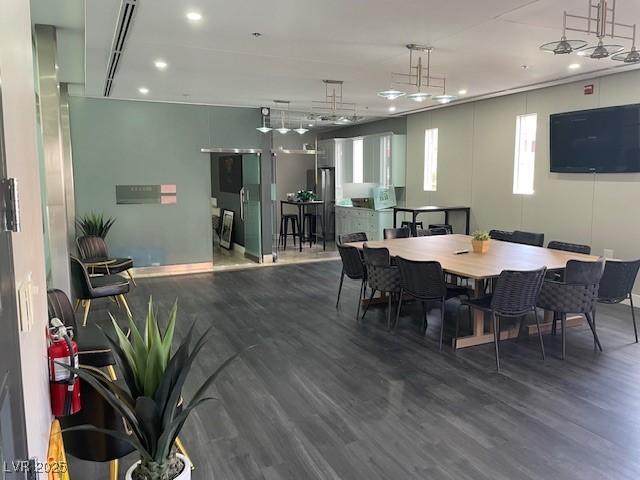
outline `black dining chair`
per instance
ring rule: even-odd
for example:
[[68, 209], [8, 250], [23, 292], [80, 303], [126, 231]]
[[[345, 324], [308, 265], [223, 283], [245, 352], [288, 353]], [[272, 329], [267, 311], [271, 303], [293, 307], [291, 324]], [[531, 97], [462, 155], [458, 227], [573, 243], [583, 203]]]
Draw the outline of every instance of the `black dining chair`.
[[453, 230], [452, 225], [448, 224], [429, 224], [427, 229], [433, 229], [437, 228], [446, 230], [447, 234], [453, 234]]
[[514, 232], [510, 231], [500, 230], [496, 230], [494, 229], [489, 231], [489, 235], [491, 239], [496, 240], [510, 242], [512, 242]]
[[[546, 271], [546, 266], [536, 270], [527, 271], [507, 270], [502, 271], [495, 283], [495, 287], [492, 295], [476, 299], [463, 300], [461, 305], [469, 307], [469, 318], [471, 323], [471, 310], [474, 309], [491, 314], [493, 327], [496, 365], [497, 371], [500, 372], [499, 349], [500, 333], [500, 318], [520, 318], [522, 322], [528, 314], [533, 313], [535, 317], [543, 361], [545, 357], [544, 346], [538, 317], [536, 311], [536, 304], [543, 282]], [[458, 337], [458, 316], [456, 316], [456, 327], [455, 336]]]
[[385, 228], [383, 231], [383, 237], [385, 240], [390, 239], [405, 238], [409, 238], [411, 235], [411, 229], [408, 227], [401, 227], [399, 228]]
[[593, 262], [574, 260], [567, 261], [563, 282], [548, 279], [544, 282], [538, 299], [537, 306], [542, 309], [554, 312], [554, 316], [551, 333], [555, 335], [557, 319], [561, 320], [562, 348], [562, 357], [564, 361], [566, 354], [566, 322], [567, 314], [583, 314], [592, 331], [595, 345], [602, 351], [602, 347], [596, 332], [595, 319], [595, 313], [598, 296], [599, 285], [603, 272], [604, 259]]
[[91, 274], [109, 275], [113, 274], [126, 273], [129, 277], [134, 286], [136, 286], [136, 282], [130, 270], [134, 267], [132, 258], [113, 258], [109, 256], [108, 249], [105, 241], [102, 237], [96, 236], [83, 236], [76, 239], [80, 259], [86, 264], [88, 263], [92, 264], [89, 269]]
[[578, 244], [566, 242], [558, 241], [550, 241], [547, 246], [547, 248], [557, 250], [570, 252], [575, 253], [585, 254], [589, 255], [591, 252], [591, 247], [588, 245]]
[[635, 342], [638, 343], [638, 337], [632, 292], [640, 267], [640, 260], [627, 261], [607, 260], [604, 267], [604, 271], [601, 280], [598, 295], [598, 302], [605, 304], [616, 304], [628, 299], [630, 301], [630, 305], [635, 337]]
[[447, 235], [450, 233], [446, 228], [442, 227], [431, 227], [427, 229], [418, 229], [416, 232], [416, 236], [420, 237], [424, 236], [428, 236]]
[[399, 270], [397, 266], [391, 264], [391, 257], [388, 249], [383, 247], [379, 248], [369, 248], [365, 242], [363, 249], [363, 253], [367, 277], [367, 285], [372, 289], [370, 298], [365, 307], [362, 317], [363, 320], [365, 316], [376, 292], [386, 293], [388, 295], [387, 328], [390, 330], [392, 326], [392, 304], [393, 298], [399, 294], [401, 286], [401, 279]]
[[338, 236], [338, 243], [344, 244], [358, 242], [364, 242], [368, 241], [367, 234], [364, 232], [356, 232], [352, 233], [342, 234]]
[[365, 293], [367, 277], [367, 272], [360, 252], [356, 247], [339, 243], [338, 242], [337, 246], [342, 262], [342, 268], [337, 299], [336, 304], [336, 308], [338, 308], [345, 275], [351, 279], [360, 281], [360, 286], [356, 316], [356, 321], [358, 321], [361, 301]]
[[467, 289], [463, 287], [446, 286], [444, 274], [440, 263], [436, 261], [415, 261], [396, 256], [395, 263], [400, 270], [401, 286], [394, 328], [397, 327], [401, 310], [403, 294], [407, 293], [422, 303], [423, 313], [422, 333], [426, 332], [428, 325], [428, 316], [427, 303], [433, 301], [440, 302], [441, 325], [439, 347], [442, 351], [445, 304], [447, 299], [462, 295], [468, 295]]
[[414, 222], [403, 220], [401, 223], [401, 227], [405, 227], [410, 228], [411, 232], [415, 232], [417, 228], [422, 229], [424, 228], [423, 223], [422, 221], [418, 221]]
[[531, 232], [521, 231], [516, 230], [513, 233], [512, 237], [510, 241], [514, 243], [524, 244], [529, 245], [542, 247], [544, 244], [544, 234]]
[[129, 282], [123, 277], [119, 275], [112, 275], [90, 276], [86, 267], [78, 258], [71, 256], [71, 276], [75, 295], [77, 299], [74, 310], [82, 303], [84, 306], [83, 327], [86, 325], [91, 303], [94, 299], [111, 297], [122, 304], [129, 316], [131, 316], [131, 312], [124, 296], [130, 289]]

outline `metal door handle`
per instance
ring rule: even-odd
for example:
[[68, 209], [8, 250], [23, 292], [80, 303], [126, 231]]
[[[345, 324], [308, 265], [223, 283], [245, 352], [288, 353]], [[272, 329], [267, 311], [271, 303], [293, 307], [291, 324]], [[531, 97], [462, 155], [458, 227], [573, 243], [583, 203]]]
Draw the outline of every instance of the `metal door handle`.
[[5, 178], [0, 180], [0, 231], [5, 231], [20, 232], [20, 214], [18, 188], [18, 181], [14, 178]]
[[245, 194], [245, 190], [243, 186], [240, 190], [240, 214], [241, 220], [245, 221], [244, 220], [245, 218], [244, 214]]

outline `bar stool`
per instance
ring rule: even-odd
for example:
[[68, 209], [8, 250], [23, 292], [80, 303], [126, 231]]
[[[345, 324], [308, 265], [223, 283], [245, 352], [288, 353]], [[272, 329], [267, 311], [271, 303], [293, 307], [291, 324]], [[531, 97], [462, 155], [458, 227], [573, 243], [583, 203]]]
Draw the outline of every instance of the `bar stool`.
[[408, 221], [402, 221], [401, 226], [402, 227], [406, 227], [410, 229], [411, 231], [411, 236], [417, 236], [417, 230], [420, 229], [420, 230], [424, 229], [423, 224], [423, 222], [419, 221], [414, 222]]
[[304, 230], [307, 236], [309, 243], [310, 248], [316, 241], [315, 235], [316, 231], [316, 213], [308, 213], [310, 212], [304, 214], [303, 220], [305, 229]]
[[[296, 214], [282, 214], [281, 217], [279, 237], [278, 245], [282, 245], [284, 250], [286, 250], [287, 237], [290, 235], [293, 237], [294, 245], [296, 247], [296, 238], [299, 234], [298, 215]], [[291, 233], [289, 233], [289, 222], [291, 222]]]

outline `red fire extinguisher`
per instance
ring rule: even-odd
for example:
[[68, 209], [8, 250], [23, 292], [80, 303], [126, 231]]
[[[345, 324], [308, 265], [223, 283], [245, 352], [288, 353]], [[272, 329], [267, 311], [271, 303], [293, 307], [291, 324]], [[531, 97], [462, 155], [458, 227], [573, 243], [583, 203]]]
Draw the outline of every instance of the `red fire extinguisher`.
[[53, 317], [49, 331], [49, 343], [48, 352], [50, 379], [50, 393], [52, 412], [55, 417], [71, 415], [76, 413], [81, 409], [80, 392], [80, 378], [62, 365], [66, 365], [78, 368], [78, 345], [72, 338], [72, 332], [70, 327], [65, 327], [59, 319]]

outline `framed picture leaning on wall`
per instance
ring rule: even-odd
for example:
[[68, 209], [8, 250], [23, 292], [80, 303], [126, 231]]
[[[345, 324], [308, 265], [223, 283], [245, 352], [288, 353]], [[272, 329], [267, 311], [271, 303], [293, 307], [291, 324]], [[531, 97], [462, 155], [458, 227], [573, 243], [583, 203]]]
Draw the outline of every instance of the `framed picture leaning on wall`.
[[232, 239], [232, 235], [234, 215], [234, 211], [224, 209], [222, 215], [222, 223], [220, 239], [220, 246], [227, 249], [231, 248]]

